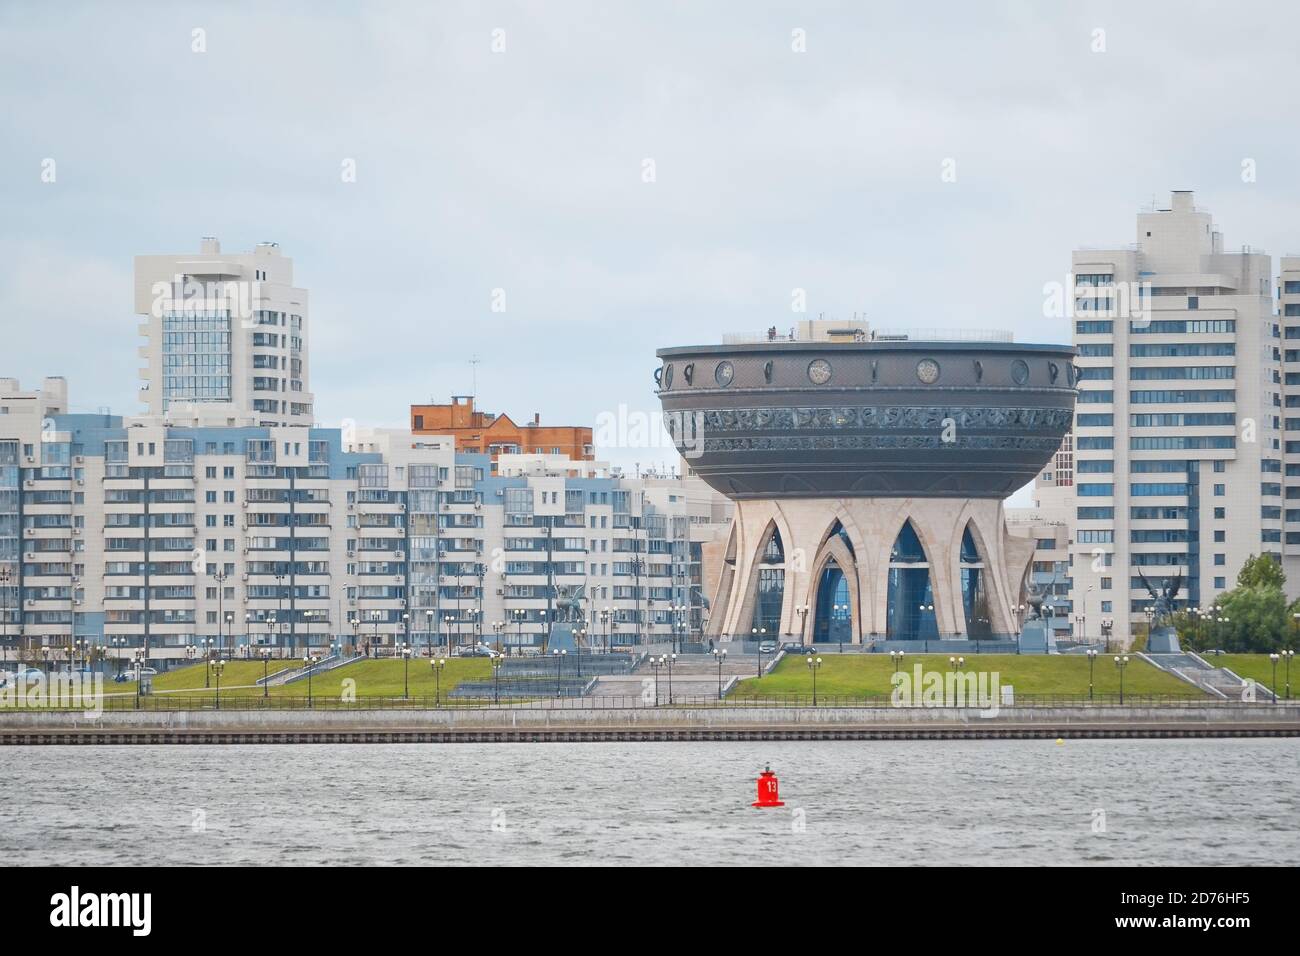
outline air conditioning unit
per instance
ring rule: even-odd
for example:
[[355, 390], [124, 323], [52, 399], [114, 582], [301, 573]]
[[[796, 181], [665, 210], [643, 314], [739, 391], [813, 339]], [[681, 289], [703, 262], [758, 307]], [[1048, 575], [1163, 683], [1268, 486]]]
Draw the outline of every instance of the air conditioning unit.
[[81, 606], [84, 602], [80, 599], [76, 599], [74, 603], [75, 603], [76, 606]]
[[84, 464], [84, 457], [79, 455], [74, 457], [74, 464]]
[[347, 506], [347, 510], [352, 511], [354, 510], [355, 506], [353, 503], [348, 503]]
[[407, 507], [406, 502], [405, 504], [404, 502], [399, 504], [399, 510], [402, 511], [406, 511]]
[[25, 459], [27, 463], [33, 463], [36, 461], [35, 460], [34, 456], [28, 455]]
[[351, 550], [347, 551], [347, 557], [353, 557], [355, 556], [355, 552]]
[[241, 507], [245, 509], [249, 508], [248, 507], [248, 503], [246, 500], [241, 502]]
[[27, 606], [32, 606], [36, 603], [34, 599], [29, 598], [25, 601]]
[[502, 588], [498, 588], [495, 593], [499, 596], [504, 596], [505, 592], [506, 591]]
[[79, 486], [84, 486], [85, 482], [84, 483], [84, 479], [76, 479], [76, 484]]
[[35, 484], [34, 480], [28, 478], [24, 483], [26, 487], [33, 487]]
[[357, 603], [357, 601], [354, 597], [353, 599], [349, 599], [349, 605], [354, 607]]
[[404, 557], [403, 556], [403, 552], [399, 550], [395, 550], [394, 552], [394, 556], [398, 558]]
[[395, 575], [394, 580], [399, 583], [405, 582], [402, 575]]
[[249, 580], [249, 574], [246, 573], [242, 575], [242, 580], [246, 582]]
[[496, 495], [499, 497], [504, 497], [504, 489], [499, 487], [496, 491]]
[[72, 575], [71, 578], [72, 583], [77, 583], [81, 580], [80, 576], [76, 575]]
[[73, 527], [72, 532], [75, 535], [79, 535], [82, 533], [82, 529]]
[[408, 605], [405, 599], [399, 599], [399, 607], [404, 608]]

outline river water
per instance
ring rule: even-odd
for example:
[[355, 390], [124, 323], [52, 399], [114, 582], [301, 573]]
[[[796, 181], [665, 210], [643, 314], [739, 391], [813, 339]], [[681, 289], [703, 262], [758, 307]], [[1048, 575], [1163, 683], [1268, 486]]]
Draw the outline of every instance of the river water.
[[[787, 864], [1291, 864], [1300, 854], [1300, 741], [1291, 739], [1173, 740], [625, 743], [50, 747], [0, 748], [0, 856], [9, 864], [750, 864], [766, 860]], [[754, 778], [767, 761], [779, 775], [784, 809], [753, 810]]]

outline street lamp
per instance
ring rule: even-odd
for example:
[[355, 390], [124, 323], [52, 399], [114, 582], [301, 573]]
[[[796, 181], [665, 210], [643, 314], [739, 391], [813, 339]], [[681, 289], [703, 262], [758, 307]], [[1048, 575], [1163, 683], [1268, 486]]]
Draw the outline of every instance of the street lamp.
[[665, 663], [661, 657], [656, 657], [652, 655], [648, 660], [655, 674], [654, 683], [655, 699], [654, 706], [658, 707], [659, 703], [658, 682], [660, 669]]
[[1295, 656], [1295, 651], [1291, 649], [1283, 649], [1280, 653], [1285, 663], [1285, 696], [1287, 700], [1291, 699], [1291, 685], [1289, 676], [1290, 660]]
[[728, 652], [724, 649], [721, 650], [714, 648], [713, 653], [718, 666], [718, 699], [722, 700], [722, 665]]
[[432, 649], [435, 626], [435, 611], [432, 609], [426, 609], [425, 613], [426, 623], [426, 650], [430, 657], [432, 656]]
[[260, 653], [264, 666], [264, 675], [263, 680], [264, 698], [269, 697], [269, 661], [271, 652], [269, 648], [262, 648]]
[[[933, 604], [922, 604], [918, 606], [919, 614], [918, 627], [922, 626], [921, 619], [927, 611], [933, 612], [935, 608]], [[924, 652], [928, 654], [928, 631], [927, 629], [924, 639]]]
[[1276, 687], [1277, 665], [1280, 659], [1279, 653], [1272, 653], [1268, 656], [1272, 664], [1272, 692], [1275, 704], [1279, 699], [1276, 691]]
[[440, 674], [445, 667], [447, 662], [445, 658], [440, 658], [436, 659], [431, 659], [431, 668], [435, 676], [436, 684], [436, 699], [435, 706], [440, 708]]
[[[959, 692], [956, 680], [956, 675], [964, 666], [964, 657], [956, 657], [950, 656], [949, 661], [950, 668], [954, 675], [954, 708], [958, 703]], [[946, 687], [945, 689], [945, 704], [946, 702]]]
[[[832, 605], [832, 620], [837, 621], [842, 610], [847, 618], [850, 605], [846, 604], [844, 605], [836, 604]], [[837, 629], [838, 635], [839, 653], [843, 653], [843, 644], [844, 628], [840, 625]]]
[[757, 676], [762, 678], [762, 642], [765, 637], [766, 631], [766, 627], [756, 627], [751, 629], [752, 637], [757, 644], [758, 671]]
[[1095, 660], [1098, 654], [1097, 650], [1093, 648], [1089, 648], [1086, 652], [1089, 664], [1089, 701], [1092, 702], [1094, 698], [1094, 686], [1093, 677]]
[[552, 648], [552, 653], [556, 663], [556, 678], [557, 682], [556, 695], [558, 699], [561, 695], [561, 688], [560, 684], [562, 669], [562, 659], [567, 655], [567, 650]]
[[499, 672], [504, 660], [500, 655], [489, 659], [493, 669], [494, 679], [494, 703], [499, 703]]
[[1119, 697], [1119, 703], [1123, 705], [1123, 685], [1124, 671], [1129, 663], [1129, 657], [1126, 655], [1113, 657], [1115, 664], [1118, 669], [1120, 682]]
[[223, 660], [218, 659], [209, 662], [209, 669], [215, 674], [216, 682], [216, 686], [215, 709], [220, 710], [220, 683], [225, 664]]
[[812, 692], [813, 696], [812, 703], [815, 708], [817, 704], [816, 676], [818, 670], [822, 665], [822, 659], [819, 657], [814, 658], [811, 654], [806, 657], [806, 662], [812, 675]]
[[611, 614], [611, 609], [607, 606], [600, 611], [600, 616], [605, 637], [605, 651], [607, 655], [610, 650], [610, 646], [609, 633], [610, 635], [609, 625]]
[[894, 668], [894, 673], [897, 674], [899, 665], [903, 660], [905, 653], [904, 651], [898, 651], [890, 650], [890, 658]]
[[319, 656], [308, 653], [304, 655], [303, 660], [304, 665], [307, 669], [308, 683], [308, 708], [311, 709], [313, 705], [312, 683], [314, 672], [314, 665], [321, 660]]
[[794, 608], [800, 617], [800, 644], [806, 643], [806, 618], [810, 610], [809, 605], [805, 604]]
[[408, 643], [404, 642], [397, 648], [402, 657], [404, 662], [404, 699], [409, 699], [409, 661], [411, 653], [411, 649]]

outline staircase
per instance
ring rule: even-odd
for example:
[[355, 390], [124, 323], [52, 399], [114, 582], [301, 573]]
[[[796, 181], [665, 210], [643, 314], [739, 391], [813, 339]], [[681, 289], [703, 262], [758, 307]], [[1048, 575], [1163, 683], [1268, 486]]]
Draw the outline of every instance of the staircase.
[[[1244, 681], [1231, 671], [1213, 666], [1193, 651], [1168, 654], [1138, 653], [1138, 657], [1184, 681], [1197, 687], [1213, 697], [1232, 700], [1242, 700]], [[1256, 694], [1262, 699], [1271, 699], [1272, 695], [1266, 687], [1256, 684]]]
[[342, 655], [331, 655], [313, 665], [283, 670], [264, 680], [259, 678], [255, 683], [259, 686], [277, 686], [287, 684], [306, 679], [310, 673], [314, 678], [322, 673], [345, 665], [361, 659], [361, 655], [346, 656]]

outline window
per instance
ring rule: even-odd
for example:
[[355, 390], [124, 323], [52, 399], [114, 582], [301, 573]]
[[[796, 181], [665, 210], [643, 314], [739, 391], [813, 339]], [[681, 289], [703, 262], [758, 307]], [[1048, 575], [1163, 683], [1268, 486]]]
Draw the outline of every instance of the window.
[[1226, 563], [1226, 558], [1225, 554], [1219, 553], [1214, 554], [1214, 566], [1224, 566]]

